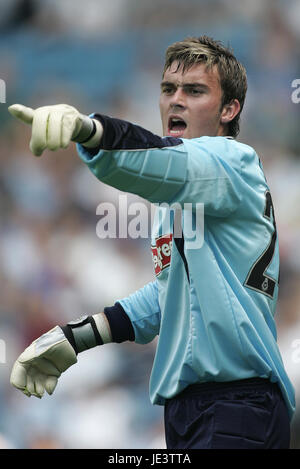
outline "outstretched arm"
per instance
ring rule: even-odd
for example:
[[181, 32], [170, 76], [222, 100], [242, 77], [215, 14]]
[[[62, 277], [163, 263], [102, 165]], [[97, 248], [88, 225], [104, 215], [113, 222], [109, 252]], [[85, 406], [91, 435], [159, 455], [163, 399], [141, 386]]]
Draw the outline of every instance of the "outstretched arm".
[[251, 149], [237, 147], [235, 143], [223, 137], [202, 137], [198, 139], [182, 139], [171, 137], [160, 137], [139, 126], [123, 120], [108, 117], [101, 114], [93, 114], [92, 118], [84, 116], [71, 106], [61, 104], [43, 107], [33, 110], [21, 105], [12, 105], [9, 109], [12, 114], [32, 126], [30, 148], [35, 155], [41, 155], [45, 149], [54, 150], [67, 147], [71, 141], [77, 142], [79, 155], [99, 180], [122, 191], [133, 193], [154, 203], [166, 202], [170, 204], [178, 202], [182, 204], [200, 202], [205, 204], [206, 214], [213, 216], [227, 216], [237, 208], [247, 187], [243, 171], [248, 160], [255, 157]]

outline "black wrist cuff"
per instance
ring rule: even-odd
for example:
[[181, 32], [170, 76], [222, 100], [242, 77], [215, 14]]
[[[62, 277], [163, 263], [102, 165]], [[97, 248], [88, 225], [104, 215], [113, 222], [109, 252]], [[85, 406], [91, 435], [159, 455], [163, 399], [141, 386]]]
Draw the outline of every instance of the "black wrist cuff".
[[112, 342], [120, 343], [126, 341], [135, 341], [135, 335], [133, 327], [131, 321], [123, 308], [119, 302], [116, 302], [114, 306], [104, 308], [104, 313], [106, 316], [109, 323], [112, 337]]

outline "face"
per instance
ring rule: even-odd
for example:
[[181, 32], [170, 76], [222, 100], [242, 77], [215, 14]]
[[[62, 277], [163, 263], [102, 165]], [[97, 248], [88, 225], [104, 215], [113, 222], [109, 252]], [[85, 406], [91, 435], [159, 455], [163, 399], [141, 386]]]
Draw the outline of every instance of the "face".
[[[177, 71], [178, 62], [173, 62], [170, 68], [166, 70], [161, 84], [160, 109], [164, 136], [170, 136], [180, 138], [197, 138], [203, 136], [213, 136], [224, 135], [224, 124], [226, 124], [226, 109], [221, 110], [222, 90], [220, 85], [218, 69], [215, 67], [207, 71], [204, 64], [196, 64], [183, 73], [181, 66]], [[223, 121], [225, 115], [225, 123]]]

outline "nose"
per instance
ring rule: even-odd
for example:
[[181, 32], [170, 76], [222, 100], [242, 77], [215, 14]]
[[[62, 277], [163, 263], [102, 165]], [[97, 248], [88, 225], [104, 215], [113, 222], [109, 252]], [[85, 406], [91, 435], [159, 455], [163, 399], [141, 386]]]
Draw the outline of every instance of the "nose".
[[170, 101], [170, 108], [173, 110], [177, 110], [175, 109], [181, 110], [185, 108], [186, 107], [185, 100], [185, 96], [183, 91], [181, 87], [178, 87], [174, 93], [172, 95]]

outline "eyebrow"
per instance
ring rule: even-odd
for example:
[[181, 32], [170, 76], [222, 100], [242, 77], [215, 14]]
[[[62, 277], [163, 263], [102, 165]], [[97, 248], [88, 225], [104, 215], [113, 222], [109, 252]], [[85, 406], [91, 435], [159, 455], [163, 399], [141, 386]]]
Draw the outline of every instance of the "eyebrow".
[[[185, 88], [202, 88], [206, 90], [210, 89], [209, 88], [209, 86], [205, 84], [196, 82], [191, 82], [193, 83], [184, 83], [183, 85], [179, 85]], [[176, 83], [167, 81], [163, 81], [162, 83], [161, 81], [161, 88], [166, 87], [164, 86], [177, 87]]]

